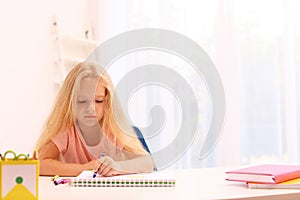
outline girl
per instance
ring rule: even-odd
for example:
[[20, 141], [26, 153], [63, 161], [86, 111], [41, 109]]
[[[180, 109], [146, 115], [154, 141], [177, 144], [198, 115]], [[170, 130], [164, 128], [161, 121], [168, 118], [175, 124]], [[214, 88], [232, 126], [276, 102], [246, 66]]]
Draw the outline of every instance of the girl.
[[151, 157], [147, 151], [145, 150], [136, 136], [133, 128], [129, 126], [117, 100], [114, 94], [114, 90], [111, 79], [106, 71], [100, 67], [90, 63], [80, 63], [72, 69], [66, 78], [58, 94], [54, 108], [47, 121], [41, 136], [38, 141], [37, 146], [40, 162], [40, 175], [48, 175], [77, 176], [82, 170], [93, 170], [104, 176], [110, 176], [130, 173], [147, 172], [151, 172], [154, 165]]

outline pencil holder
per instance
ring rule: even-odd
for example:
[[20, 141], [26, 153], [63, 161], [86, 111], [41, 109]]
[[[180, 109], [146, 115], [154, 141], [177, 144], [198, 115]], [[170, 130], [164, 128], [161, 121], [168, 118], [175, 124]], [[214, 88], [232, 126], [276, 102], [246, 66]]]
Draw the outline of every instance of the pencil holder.
[[39, 166], [39, 162], [36, 157], [30, 158], [26, 154], [21, 154], [17, 155], [14, 151], [7, 151], [1, 155], [0, 160], [0, 200], [17, 200], [21, 199], [32, 200], [38, 200], [38, 186]]

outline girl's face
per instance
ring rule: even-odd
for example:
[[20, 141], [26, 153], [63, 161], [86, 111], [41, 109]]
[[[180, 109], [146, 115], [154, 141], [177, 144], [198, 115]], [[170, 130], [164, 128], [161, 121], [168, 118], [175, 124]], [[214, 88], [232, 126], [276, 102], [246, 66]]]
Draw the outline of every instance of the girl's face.
[[106, 90], [102, 83], [95, 78], [83, 78], [80, 83], [80, 87], [76, 101], [75, 112], [75, 116], [79, 125], [82, 126], [86, 126], [91, 127], [99, 124], [99, 122], [103, 117], [105, 102]]

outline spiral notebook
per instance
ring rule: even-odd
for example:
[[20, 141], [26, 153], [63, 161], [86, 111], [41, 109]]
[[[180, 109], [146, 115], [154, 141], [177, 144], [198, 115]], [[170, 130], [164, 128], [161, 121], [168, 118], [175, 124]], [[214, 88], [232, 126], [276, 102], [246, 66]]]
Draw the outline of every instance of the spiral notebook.
[[174, 187], [176, 181], [174, 172], [163, 172], [143, 173], [126, 175], [122, 175], [111, 177], [103, 177], [98, 175], [97, 177], [93, 178], [93, 171], [84, 171], [76, 177], [71, 179], [70, 185], [76, 187]]

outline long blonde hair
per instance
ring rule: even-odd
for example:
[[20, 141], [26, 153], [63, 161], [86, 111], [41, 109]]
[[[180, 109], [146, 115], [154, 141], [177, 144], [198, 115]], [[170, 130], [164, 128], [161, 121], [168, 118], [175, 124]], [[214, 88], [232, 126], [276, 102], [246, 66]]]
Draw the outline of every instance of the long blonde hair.
[[129, 124], [121, 108], [118, 98], [114, 92], [112, 81], [106, 70], [98, 65], [91, 63], [83, 62], [76, 65], [69, 73], [59, 91], [52, 111], [45, 125], [41, 135], [37, 143], [37, 149], [39, 150], [44, 146], [49, 144], [52, 138], [53, 138], [59, 133], [68, 129], [73, 126], [75, 122], [73, 110], [81, 80], [86, 77], [94, 77], [99, 79], [106, 89], [106, 93], [104, 113], [103, 118], [99, 124], [102, 128], [107, 136], [110, 140], [115, 140], [123, 146], [125, 151], [133, 153], [143, 154], [147, 153], [139, 141], [133, 129]]

